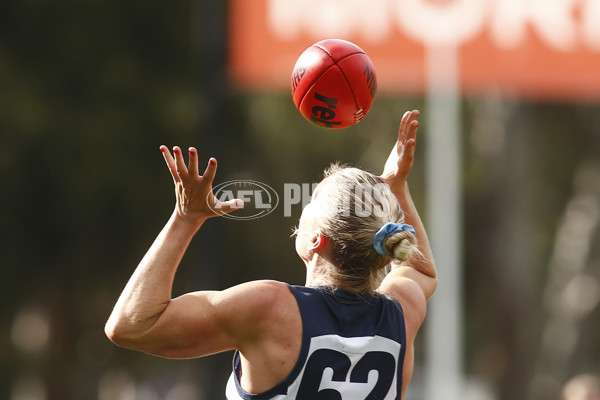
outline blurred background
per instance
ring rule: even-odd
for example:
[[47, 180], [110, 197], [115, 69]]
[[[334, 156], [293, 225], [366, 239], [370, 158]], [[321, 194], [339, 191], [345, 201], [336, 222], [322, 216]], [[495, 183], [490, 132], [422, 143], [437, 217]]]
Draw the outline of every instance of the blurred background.
[[[422, 113], [417, 161], [409, 184], [427, 227], [443, 226], [447, 221], [431, 218], [430, 208], [447, 202], [457, 222], [449, 235], [435, 237], [434, 248], [451, 242], [454, 256], [437, 258], [441, 280], [454, 282], [454, 338], [446, 346], [458, 350], [453, 370], [462, 398], [555, 400], [567, 379], [582, 373], [600, 374], [600, 46], [600, 0], [578, 0], [543, 2], [515, 0], [378, 0], [367, 3], [354, 0], [256, 0], [151, 2], [136, 0], [7, 0], [0, 3], [0, 305], [0, 398], [11, 400], [156, 400], [222, 399], [230, 367], [231, 352], [196, 360], [168, 360], [117, 348], [104, 337], [103, 326], [130, 274], [170, 215], [174, 204], [172, 181], [158, 148], [162, 145], [196, 146], [204, 159], [214, 155], [219, 161], [218, 182], [245, 178], [268, 184], [281, 194], [285, 183], [318, 183], [323, 169], [336, 160], [380, 173], [404, 111], [417, 108]], [[282, 208], [255, 220], [210, 219], [193, 242], [177, 274], [174, 295], [198, 289], [221, 289], [248, 280], [268, 278], [304, 284], [304, 266], [296, 255], [291, 234], [302, 209], [297, 204], [286, 217]], [[351, 40], [368, 52], [377, 68], [379, 84], [374, 106], [363, 122], [342, 131], [329, 131], [306, 122], [292, 104], [288, 81], [297, 56], [312, 43], [331, 36]], [[431, 343], [446, 333], [427, 322], [417, 344], [416, 372], [406, 400], [453, 398], [428, 396]], [[451, 194], [431, 195], [432, 169], [445, 169], [456, 167]], [[447, 153], [432, 153], [435, 137], [452, 138]]]

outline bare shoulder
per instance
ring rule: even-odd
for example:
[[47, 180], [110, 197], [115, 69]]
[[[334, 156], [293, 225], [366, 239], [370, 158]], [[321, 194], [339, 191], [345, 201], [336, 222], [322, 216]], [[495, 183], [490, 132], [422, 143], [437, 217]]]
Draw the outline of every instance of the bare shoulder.
[[255, 281], [251, 281], [238, 284], [222, 291], [218, 292], [221, 297], [233, 297], [244, 296], [252, 294], [257, 299], [268, 298], [284, 294], [286, 290], [289, 291], [286, 284], [282, 282], [273, 280], [257, 280]]
[[243, 309], [238, 316], [229, 319], [233, 325], [231, 330], [237, 339], [236, 347], [241, 353], [242, 370], [244, 370], [243, 381], [246, 389], [254, 392], [266, 390], [284, 379], [290, 373], [298, 358], [300, 351], [302, 339], [302, 322], [299, 308], [296, 299], [287, 285], [276, 281], [253, 281], [234, 287], [230, 291], [235, 301], [247, 303], [239, 306]]
[[216, 303], [225, 302], [234, 302], [236, 308], [243, 309], [247, 311], [257, 308], [263, 312], [268, 309], [278, 308], [280, 305], [294, 299], [292, 294], [287, 285], [282, 282], [271, 280], [259, 280], [242, 283], [217, 293], [214, 300]]
[[128, 347], [167, 357], [178, 358], [198, 357], [235, 348], [242, 349], [265, 339], [266, 336], [278, 334], [278, 327], [297, 318], [298, 314], [294, 297], [285, 283], [274, 281], [253, 281], [240, 284], [221, 291], [202, 291], [188, 293], [171, 300], [154, 325], [144, 335], [143, 339], [136, 339], [134, 343], [123, 343]]
[[241, 306], [245, 310], [240, 317], [230, 319], [235, 326], [232, 331], [238, 339], [236, 347], [240, 352], [243, 373], [242, 378], [242, 384], [245, 389], [251, 392], [260, 392], [269, 389], [289, 375], [299, 356], [302, 342], [302, 321], [298, 304], [292, 292], [286, 284], [275, 281], [254, 281], [231, 288], [231, 294], [240, 301], [248, 300], [248, 304]]
[[390, 296], [398, 301], [403, 308], [407, 330], [410, 336], [414, 338], [418, 330], [422, 324], [425, 318], [427, 301], [421, 286], [416, 282], [409, 278], [401, 276], [395, 276], [391, 280], [389, 275], [382, 283], [378, 290], [382, 293]]
[[299, 316], [296, 300], [286, 284], [282, 282], [270, 280], [261, 280], [248, 282], [230, 288], [218, 293], [214, 301], [226, 313], [228, 324], [233, 324], [232, 329], [238, 331], [238, 336], [252, 341], [256, 335], [263, 335], [270, 330], [273, 331], [286, 322]]

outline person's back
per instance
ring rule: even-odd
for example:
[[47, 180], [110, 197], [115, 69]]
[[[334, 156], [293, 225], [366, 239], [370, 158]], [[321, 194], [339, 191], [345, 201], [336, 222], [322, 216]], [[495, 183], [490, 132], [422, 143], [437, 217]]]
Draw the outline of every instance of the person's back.
[[243, 373], [238, 352], [234, 358], [234, 369], [227, 386], [227, 399], [252, 399], [256, 400], [286, 398], [311, 399], [325, 392], [337, 392], [344, 400], [377, 399], [399, 399], [402, 388], [402, 369], [406, 347], [406, 334], [402, 308], [396, 300], [382, 294], [357, 294], [346, 290], [327, 287], [289, 286], [299, 306], [302, 322], [302, 343], [298, 360], [287, 378], [268, 391], [258, 394], [250, 394], [243, 390], [239, 380]]
[[[172, 298], [173, 281], [181, 260], [192, 239], [207, 219], [233, 211], [243, 206], [243, 201], [236, 199], [221, 202], [211, 190], [217, 167], [216, 159], [210, 159], [206, 170], [200, 175], [197, 150], [191, 147], [188, 166], [179, 147], [173, 149], [174, 157], [164, 145], [161, 150], [175, 183], [176, 207], [171, 217], [133, 273], [117, 302], [105, 326], [106, 335], [117, 345], [169, 358], [194, 358], [235, 349], [237, 386], [229, 391], [232, 398], [309, 400], [313, 398], [362, 399], [401, 399], [414, 369], [414, 340], [426, 315], [426, 303], [437, 287], [436, 270], [424, 227], [412, 200], [406, 181], [414, 160], [418, 110], [404, 114], [395, 145], [380, 177], [356, 168], [332, 168], [314, 191], [310, 203], [304, 207], [296, 233], [296, 252], [306, 266], [306, 289], [290, 286], [278, 281], [253, 281], [216, 291], [201, 290]], [[333, 297], [313, 288], [334, 287]]]

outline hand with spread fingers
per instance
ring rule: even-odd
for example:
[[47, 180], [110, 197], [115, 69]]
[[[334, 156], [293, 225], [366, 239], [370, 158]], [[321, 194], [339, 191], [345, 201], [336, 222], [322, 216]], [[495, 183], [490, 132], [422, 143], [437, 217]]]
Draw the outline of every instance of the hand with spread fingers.
[[211, 157], [203, 174], [199, 176], [198, 157], [197, 150], [193, 147], [189, 147], [189, 158], [188, 165], [186, 165], [181, 149], [175, 145], [172, 155], [167, 147], [163, 145], [160, 148], [174, 181], [176, 196], [176, 211], [178, 216], [192, 222], [202, 220], [211, 217], [222, 215], [243, 207], [243, 200], [235, 199], [224, 202], [219, 201], [214, 195], [212, 189], [212, 184], [216, 174], [217, 166], [217, 160]]
[[397, 141], [388, 158], [385, 164], [383, 173], [380, 177], [383, 181], [389, 185], [394, 193], [398, 194], [399, 191], [403, 190], [414, 161], [414, 157], [416, 145], [416, 136], [419, 123], [417, 119], [420, 114], [418, 110], [414, 110], [405, 112], [399, 128]]
[[[417, 110], [405, 112], [401, 121], [396, 142], [386, 161], [383, 172], [380, 178], [389, 186], [396, 197], [402, 209], [404, 216], [404, 223], [411, 225], [415, 230], [420, 256], [412, 258], [402, 266], [392, 271], [384, 281], [383, 286], [391, 284], [391, 290], [396, 290], [403, 296], [410, 293], [410, 289], [402, 286], [407, 282], [411, 281], [417, 284], [420, 290], [414, 298], [430, 299], [437, 287], [437, 276], [435, 264], [426, 231], [412, 198], [407, 180], [413, 165], [415, 155], [417, 130], [419, 126], [418, 118], [421, 113]], [[413, 310], [419, 309], [425, 311], [425, 305], [421, 303], [421, 307], [413, 307]], [[420, 327], [421, 320], [417, 322]]]
[[[176, 297], [172, 296], [175, 275], [192, 240], [207, 219], [244, 207], [242, 199], [220, 201], [212, 190], [218, 163], [211, 157], [204, 172], [200, 175], [197, 150], [191, 146], [187, 164], [180, 148], [160, 148], [174, 181], [176, 196], [175, 210], [134, 271], [118, 299], [105, 327], [106, 336], [120, 346], [168, 358], [194, 358], [234, 350], [233, 370], [225, 390], [228, 399], [312, 399], [327, 391], [327, 397], [401, 399], [414, 370], [414, 341], [426, 314], [426, 303], [437, 287], [436, 269], [424, 226], [410, 195], [407, 180], [414, 161], [419, 111], [413, 110], [403, 116], [395, 145], [387, 160], [381, 177], [358, 168], [333, 165], [327, 168], [298, 222], [295, 250], [304, 264], [306, 279], [304, 285], [294, 285], [275, 280], [250, 280], [231, 287], [192, 291]], [[237, 242], [264, 240], [262, 236], [230, 235], [204, 246], [194, 261], [195, 268], [202, 268], [207, 276], [215, 269], [222, 267], [211, 253], [222, 251], [238, 251]], [[333, 358], [336, 362], [334, 374], [343, 384], [319, 388]], [[357, 380], [348, 371], [377, 371], [376, 383]], [[198, 282], [208, 287], [211, 282]]]

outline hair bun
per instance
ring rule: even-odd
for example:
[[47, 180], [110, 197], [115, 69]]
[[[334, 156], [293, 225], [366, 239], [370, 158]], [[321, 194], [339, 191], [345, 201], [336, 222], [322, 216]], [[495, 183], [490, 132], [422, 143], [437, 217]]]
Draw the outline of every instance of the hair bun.
[[416, 245], [416, 233], [414, 229], [411, 225], [392, 222], [387, 222], [375, 235], [373, 241], [373, 245], [376, 251], [382, 256], [402, 261], [406, 261], [411, 256], [413, 249]]
[[409, 231], [400, 231], [387, 236], [383, 243], [383, 247], [385, 252], [388, 257], [400, 261], [407, 261], [411, 256], [416, 247], [417, 243], [416, 237]]

